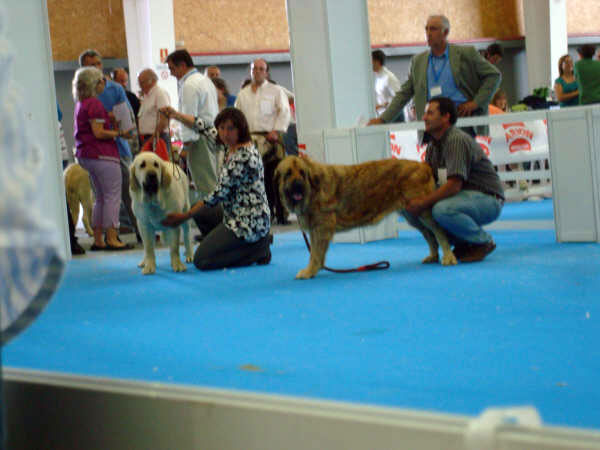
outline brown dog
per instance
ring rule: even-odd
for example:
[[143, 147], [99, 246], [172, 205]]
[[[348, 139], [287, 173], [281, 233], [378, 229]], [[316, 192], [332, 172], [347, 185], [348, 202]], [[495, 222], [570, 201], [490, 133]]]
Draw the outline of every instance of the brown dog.
[[[410, 160], [390, 159], [369, 162], [357, 165], [333, 165], [321, 164], [307, 158], [288, 156], [277, 167], [274, 178], [282, 201], [290, 211], [297, 215], [300, 227], [310, 233], [311, 248], [309, 264], [295, 276], [300, 279], [312, 278], [324, 265], [325, 255], [335, 232], [376, 223], [394, 211], [402, 211], [407, 200], [430, 193], [435, 189], [435, 181], [430, 167], [426, 164]], [[429, 209], [418, 217], [425, 227], [420, 230], [429, 244], [430, 253], [422, 263], [439, 262], [438, 242], [443, 251], [442, 265], [453, 265], [457, 263], [444, 231], [434, 220]]]

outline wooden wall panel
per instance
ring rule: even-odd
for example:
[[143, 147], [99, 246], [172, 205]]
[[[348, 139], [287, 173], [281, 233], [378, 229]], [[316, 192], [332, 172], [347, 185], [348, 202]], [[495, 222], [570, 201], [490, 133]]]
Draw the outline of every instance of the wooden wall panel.
[[104, 58], [126, 58], [127, 53], [126, 46], [124, 15], [121, 0], [47, 0], [53, 57], [55, 61], [69, 61], [76, 60], [81, 52], [88, 48], [95, 48]]
[[569, 34], [600, 34], [600, 2], [596, 0], [567, 0], [567, 28]]
[[[186, 48], [193, 53], [229, 53], [288, 49], [289, 45], [285, 0], [174, 0], [174, 8], [176, 41], [184, 41]], [[428, 0], [425, 5], [421, 0], [367, 0], [372, 45], [425, 44], [424, 25], [429, 14], [442, 13], [449, 18], [451, 25], [450, 39], [458, 41], [477, 39], [511, 39], [524, 35], [523, 0]], [[81, 51], [89, 47], [96, 48], [104, 57], [123, 58], [127, 57], [122, 0], [47, 0], [54, 61], [74, 61]], [[568, 0], [567, 26], [569, 34], [587, 33], [600, 35], [600, 2], [595, 0]]]
[[285, 4], [285, 0], [174, 0], [174, 9], [176, 41], [184, 41], [184, 46], [191, 52], [197, 53], [226, 52], [246, 52], [256, 50], [287, 50], [289, 46], [289, 38]]
[[426, 7], [421, 1], [369, 0], [369, 17], [372, 45], [424, 43], [425, 39], [424, 27], [428, 16], [435, 14], [442, 14], [449, 18], [450, 24], [449, 40], [465, 40], [487, 38], [507, 39], [516, 37], [524, 34], [522, 15], [522, 6], [518, 15], [521, 0], [429, 0]]

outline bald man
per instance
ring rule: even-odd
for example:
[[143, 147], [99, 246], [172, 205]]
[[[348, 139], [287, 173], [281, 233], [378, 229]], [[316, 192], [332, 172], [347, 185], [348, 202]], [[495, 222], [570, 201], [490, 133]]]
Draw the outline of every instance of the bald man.
[[142, 146], [150, 139], [154, 137], [162, 138], [165, 142], [170, 153], [169, 118], [163, 114], [158, 114], [159, 109], [164, 107], [171, 106], [170, 98], [168, 92], [158, 85], [158, 76], [152, 69], [146, 68], [139, 73], [138, 78], [138, 83], [142, 92], [141, 104], [138, 116], [140, 136], [140, 143]]
[[218, 66], [208, 66], [205, 70], [205, 76], [206, 76], [211, 79], [220, 78], [221, 74], [220, 70]]

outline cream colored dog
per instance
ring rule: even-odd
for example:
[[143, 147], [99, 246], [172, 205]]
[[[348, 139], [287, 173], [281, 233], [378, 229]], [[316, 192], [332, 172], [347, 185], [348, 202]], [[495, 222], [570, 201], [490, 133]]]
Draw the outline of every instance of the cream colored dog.
[[[409, 160], [389, 159], [354, 165], [335, 165], [321, 164], [307, 158], [288, 156], [277, 167], [274, 178], [282, 201], [289, 210], [297, 215], [300, 227], [310, 233], [311, 247], [309, 265], [297, 273], [296, 278], [304, 279], [311, 278], [323, 267], [328, 246], [335, 232], [376, 223], [391, 212], [404, 210], [407, 200], [431, 193], [436, 187], [431, 169], [427, 164]], [[426, 210], [418, 217], [425, 228], [420, 230], [429, 244], [430, 253], [422, 263], [439, 262], [438, 243], [443, 249], [442, 265], [453, 265], [457, 262], [444, 231], [434, 220], [430, 210]]]
[[179, 256], [180, 228], [183, 228], [183, 238], [185, 249], [185, 262], [192, 263], [192, 249], [190, 237], [189, 223], [185, 222], [178, 227], [174, 228], [162, 226], [161, 221], [170, 213], [179, 213], [188, 211], [190, 207], [188, 178], [180, 168], [171, 162], [166, 162], [152, 152], [146, 151], [138, 154], [130, 167], [130, 188], [133, 210], [137, 220], [144, 247], [144, 258], [139, 265], [144, 275], [156, 273], [156, 261], [154, 249], [156, 231], [163, 231], [164, 239], [170, 248], [171, 266], [176, 273], [187, 270]]
[[78, 223], [80, 210], [80, 203], [83, 209], [83, 215], [82, 219], [86, 232], [89, 236], [93, 236], [93, 230], [91, 226], [91, 222], [93, 207], [93, 196], [90, 179], [88, 171], [78, 164], [74, 163], [69, 165], [63, 172], [63, 176], [68, 207], [73, 221], [74, 226]]

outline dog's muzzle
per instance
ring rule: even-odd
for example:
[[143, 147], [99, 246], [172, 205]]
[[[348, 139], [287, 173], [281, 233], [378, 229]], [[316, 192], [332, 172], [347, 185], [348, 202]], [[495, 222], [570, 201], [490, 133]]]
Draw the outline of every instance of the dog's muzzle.
[[304, 183], [298, 180], [294, 180], [286, 190], [286, 196], [291, 206], [295, 206], [301, 203], [304, 199], [306, 194], [305, 189]]
[[142, 186], [145, 193], [152, 195], [157, 194], [159, 186], [159, 182], [157, 174], [153, 172], [147, 174], [145, 178]]

